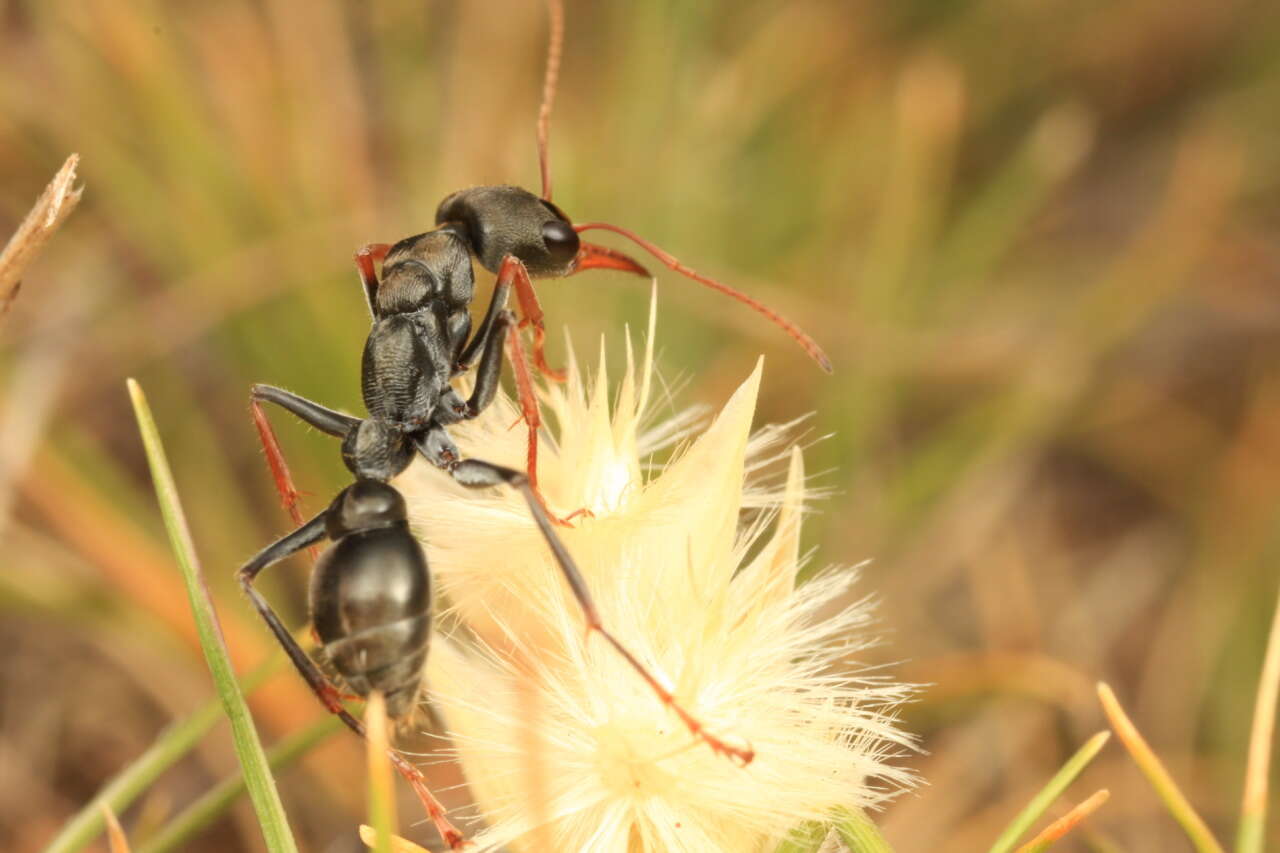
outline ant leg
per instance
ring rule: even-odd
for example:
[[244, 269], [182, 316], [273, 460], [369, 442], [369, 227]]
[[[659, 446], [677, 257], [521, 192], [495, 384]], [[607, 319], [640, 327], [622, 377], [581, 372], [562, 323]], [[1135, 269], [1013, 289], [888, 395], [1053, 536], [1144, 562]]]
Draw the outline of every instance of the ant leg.
[[473, 392], [467, 403], [467, 418], [475, 418], [492, 403], [499, 385], [503, 355], [502, 349], [508, 337], [516, 333], [510, 329], [515, 321], [514, 315], [509, 311], [503, 310], [498, 313], [492, 324], [485, 347], [478, 364]]
[[251, 390], [251, 398], [255, 401], [271, 402], [285, 409], [309, 425], [333, 437], [343, 438], [353, 428], [359, 424], [361, 419], [337, 411], [298, 395], [273, 386], [259, 383], [254, 385]]
[[704, 724], [681, 705], [672, 694], [642, 662], [604, 627], [585, 580], [572, 557], [556, 532], [551, 518], [546, 512], [528, 477], [517, 471], [479, 460], [471, 459], [457, 463], [451, 470], [454, 479], [462, 485], [477, 488], [501, 485], [507, 485], [520, 491], [583, 612], [588, 631], [600, 634], [627, 662], [652, 689], [661, 701], [677, 715], [692, 734], [707, 744], [714, 752], [727, 756], [745, 766], [754, 759], [754, 750], [748, 745], [735, 745], [709, 733]]
[[[241, 587], [290, 659], [296, 669], [326, 709], [362, 738], [366, 736], [365, 725], [341, 705], [341, 693], [299, 645], [266, 600], [253, 585], [261, 571], [301, 550], [315, 545], [324, 538], [326, 513], [321, 513], [281, 539], [263, 549], [236, 573]], [[448, 821], [444, 807], [431, 793], [421, 772], [394, 749], [388, 748], [388, 756], [396, 768], [415, 791], [439, 833], [452, 850], [460, 849], [467, 843], [461, 833]]]
[[359, 420], [332, 410], [297, 395], [269, 385], [255, 384], [251, 390], [251, 412], [283, 505], [296, 525], [301, 525], [303, 520], [298, 506], [300, 494], [296, 488], [279, 442], [261, 404], [264, 401], [276, 403], [312, 426], [335, 437], [343, 437]]
[[441, 426], [435, 425], [426, 431], [412, 436], [410, 440], [415, 450], [432, 465], [443, 470], [448, 470], [460, 460], [460, 453], [445, 429]]
[[468, 370], [479, 354], [482, 354], [493, 331], [494, 324], [507, 303], [511, 285], [509, 275], [505, 277], [500, 272], [485, 315], [480, 325], [457, 358], [452, 375], [456, 376]]
[[544, 376], [557, 382], [565, 382], [568, 374], [563, 370], [557, 370], [550, 367], [545, 358], [544, 347], [546, 335], [544, 321], [544, 315], [530, 278], [524, 265], [512, 256], [508, 256], [504, 261], [501, 270], [507, 270], [509, 261], [511, 266], [511, 281], [514, 286], [522, 315], [518, 328], [532, 327], [533, 336], [533, 362]]
[[507, 355], [513, 366], [514, 377], [522, 412], [522, 416], [527, 428], [527, 452], [526, 463], [528, 483], [542, 511], [561, 526], [568, 526], [568, 518], [563, 519], [551, 513], [541, 492], [538, 487], [537, 474], [538, 435], [541, 426], [540, 408], [532, 382], [527, 358], [517, 331], [513, 331], [506, 336]]
[[541, 427], [540, 406], [533, 385], [526, 355], [517, 330], [512, 329], [506, 339], [508, 358], [512, 363], [523, 418], [527, 426], [527, 455], [526, 462], [529, 485], [542, 510], [556, 525], [568, 527], [572, 519], [578, 516], [593, 517], [593, 512], [584, 507], [562, 517], [552, 513], [538, 485], [537, 474], [538, 434]]
[[377, 320], [376, 297], [379, 284], [373, 263], [383, 261], [392, 244], [378, 243], [366, 245], [355, 253], [355, 260], [361, 279], [368, 307], [373, 318]]

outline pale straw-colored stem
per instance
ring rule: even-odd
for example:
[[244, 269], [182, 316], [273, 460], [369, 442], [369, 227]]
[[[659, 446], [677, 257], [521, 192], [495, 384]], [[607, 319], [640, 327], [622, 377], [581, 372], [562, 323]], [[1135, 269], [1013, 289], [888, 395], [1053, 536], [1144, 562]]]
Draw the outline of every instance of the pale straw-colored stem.
[[388, 754], [389, 745], [385, 701], [381, 693], [375, 692], [370, 695], [365, 709], [364, 720], [367, 731], [367, 768], [369, 784], [369, 816], [374, 832], [373, 849], [378, 853], [393, 853], [393, 837], [396, 830], [396, 819], [392, 769]]
[[1278, 599], [1256, 699], [1236, 848], [1237, 853], [1259, 853], [1263, 850], [1267, 808], [1268, 779], [1278, 695], [1280, 691], [1280, 596]]
[[1155, 754], [1124, 711], [1110, 687], [1100, 682], [1097, 688], [1100, 700], [1114, 730], [1173, 817], [1182, 827], [1198, 853], [1224, 853], [1223, 849], [1178, 786], [1167, 769]]
[[110, 805], [103, 801], [100, 806], [106, 828], [110, 853], [130, 853], [130, 847], [123, 829]]
[[68, 158], [0, 253], [0, 317], [4, 314], [17, 294], [24, 271], [45, 243], [77, 205], [83, 189], [73, 187], [80, 155], [72, 154]]

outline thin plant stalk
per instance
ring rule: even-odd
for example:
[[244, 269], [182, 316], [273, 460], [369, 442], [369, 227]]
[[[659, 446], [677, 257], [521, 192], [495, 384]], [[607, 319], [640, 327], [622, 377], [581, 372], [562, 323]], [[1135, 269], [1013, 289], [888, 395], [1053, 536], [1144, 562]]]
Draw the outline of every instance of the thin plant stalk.
[[115, 814], [107, 803], [101, 803], [100, 808], [106, 827], [110, 853], [130, 853], [130, 847], [124, 831]]
[[1093, 735], [1059, 770], [1010, 823], [990, 848], [990, 853], [1007, 853], [1043, 814], [1094, 758], [1110, 738], [1110, 732], [1104, 731]]
[[1101, 789], [1073, 808], [1065, 815], [1049, 825], [1026, 844], [1019, 848], [1017, 853], [1042, 853], [1047, 850], [1057, 841], [1064, 837], [1108, 800], [1110, 795], [1108, 789]]
[[373, 692], [366, 705], [364, 718], [367, 729], [366, 736], [369, 809], [369, 816], [375, 837], [374, 850], [378, 853], [392, 853], [392, 839], [396, 830], [396, 820], [392, 770], [388, 755], [389, 746], [385, 702], [381, 692]]
[[267, 848], [272, 853], [296, 853], [297, 848], [253, 721], [237, 682], [212, 602], [200, 568], [194, 545], [155, 423], [140, 386], [130, 378], [128, 386], [161, 510], [174, 552], [182, 571], [202, 647], [225, 712], [231, 724], [234, 745]]
[[[106, 805], [115, 813], [122, 813], [165, 772], [188, 754], [223, 716], [220, 699], [214, 699], [162, 733], [150, 747], [106, 784], [95, 798], [87, 804], [65, 824], [62, 830], [45, 849], [43, 853], [78, 853], [100, 835], [104, 826], [101, 806]], [[257, 668], [245, 677], [242, 688], [250, 692], [264, 681], [278, 663], [277, 658]]]
[[1252, 728], [1236, 849], [1237, 853], [1260, 853], [1263, 849], [1267, 810], [1268, 779], [1278, 695], [1280, 691], [1280, 597], [1278, 597], [1256, 701]]
[[1097, 688], [1100, 700], [1114, 730], [1173, 817], [1180, 824], [1198, 853], [1225, 853], [1203, 820], [1191, 805], [1159, 758], [1155, 754], [1124, 711], [1110, 687], [1100, 682]]
[[17, 295], [25, 269], [39, 253], [44, 244], [79, 203], [83, 188], [73, 188], [80, 155], [72, 153], [67, 159], [38, 199], [15, 233], [0, 252], [0, 318], [6, 313]]
[[[164, 853], [183, 849], [191, 840], [225, 813], [245, 792], [246, 786], [243, 774], [237, 773], [225, 778], [167, 822], [159, 832], [140, 846], [136, 853]], [[337, 717], [326, 714], [311, 725], [293, 734], [267, 750], [268, 764], [274, 771], [291, 764], [341, 728], [341, 722]]]

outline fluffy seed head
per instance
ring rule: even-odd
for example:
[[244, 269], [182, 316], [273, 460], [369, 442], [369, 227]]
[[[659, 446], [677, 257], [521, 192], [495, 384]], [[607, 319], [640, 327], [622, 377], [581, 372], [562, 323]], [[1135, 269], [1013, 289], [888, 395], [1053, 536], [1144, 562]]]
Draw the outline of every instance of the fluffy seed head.
[[[421, 465], [398, 480], [457, 629], [432, 647], [427, 680], [488, 829], [475, 838], [482, 849], [598, 851], [602, 853], [739, 853], [771, 850], [801, 821], [823, 819], [834, 807], [872, 807], [910, 783], [910, 773], [887, 762], [912, 745], [892, 717], [910, 689], [856, 668], [856, 655], [867, 647], [871, 604], [847, 596], [856, 573], [832, 570], [796, 588], [805, 487], [800, 451], [792, 447], [784, 488], [747, 488], [748, 473], [785, 435], [776, 429], [750, 435], [761, 369], [759, 364], [703, 432], [690, 441], [691, 418], [679, 417], [643, 428], [652, 389], [652, 312], [647, 350], [637, 371], [628, 341], [626, 370], [612, 406], [602, 354], [594, 382], [586, 383], [571, 359], [568, 384], [541, 389], [543, 405], [558, 426], [556, 443], [543, 436], [538, 477], [549, 502], [560, 515], [585, 507], [591, 515], [560, 533], [589, 583], [605, 624], [717, 735], [750, 741], [757, 758], [742, 768], [701, 745], [611, 648], [584, 633], [583, 617], [520, 497], [505, 490], [468, 491]], [[462, 453], [523, 469], [525, 433], [514, 404], [502, 398], [456, 436]], [[682, 444], [659, 471], [645, 462], [656, 449]], [[741, 524], [743, 505], [765, 508], [751, 524]]]

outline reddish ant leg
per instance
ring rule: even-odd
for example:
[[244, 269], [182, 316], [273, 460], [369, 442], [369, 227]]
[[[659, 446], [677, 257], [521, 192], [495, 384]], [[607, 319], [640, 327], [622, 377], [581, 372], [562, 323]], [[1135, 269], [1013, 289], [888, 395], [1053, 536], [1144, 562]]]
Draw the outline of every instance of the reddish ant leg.
[[556, 382], [566, 382], [568, 372], [550, 367], [545, 357], [544, 347], [546, 334], [545, 329], [544, 314], [528, 273], [522, 263], [513, 267], [511, 281], [514, 286], [522, 317], [517, 328], [531, 327], [533, 335], [532, 355], [534, 364], [543, 375]]
[[369, 309], [372, 315], [377, 316], [375, 308], [379, 281], [373, 264], [383, 261], [392, 244], [378, 243], [368, 244], [357, 251], [354, 257], [361, 279]]
[[540, 407], [533, 384], [526, 354], [516, 329], [509, 329], [506, 342], [508, 358], [512, 364], [523, 419], [526, 423], [528, 439], [526, 464], [529, 489], [546, 516], [556, 525], [567, 527], [572, 526], [569, 521], [579, 516], [587, 518], [593, 517], [593, 513], [584, 507], [562, 517], [551, 511], [538, 485], [537, 476], [538, 433], [541, 426]]
[[520, 491], [583, 614], [587, 634], [597, 633], [615, 650], [650, 688], [664, 706], [676, 714], [692, 736], [706, 744], [712, 751], [745, 766], [754, 759], [755, 751], [746, 741], [737, 742], [712, 734], [701, 720], [682, 705], [672, 693], [640, 659], [606, 628], [580, 570], [554, 528], [555, 520], [545, 509], [545, 505], [534, 488], [530, 479], [516, 471], [470, 458], [452, 467], [453, 478], [464, 485], [477, 488], [505, 484]]
[[288, 513], [295, 526], [301, 526], [304, 520], [299, 506], [301, 494], [296, 488], [279, 442], [258, 398], [254, 397], [251, 401], [251, 411], [277, 490], [280, 495], [283, 507]]
[[[359, 423], [359, 419], [332, 410], [297, 395], [269, 385], [255, 384], [251, 391], [251, 411], [277, 489], [284, 505], [295, 525], [302, 525], [303, 519], [299, 505], [301, 494], [296, 488], [279, 442], [262, 406], [262, 402], [273, 402], [289, 411], [310, 425], [330, 435], [341, 438], [354, 426]], [[319, 552], [312, 546], [310, 553], [314, 560]]]
[[526, 467], [530, 485], [541, 507], [554, 519], [538, 486], [537, 469], [538, 441], [538, 433], [541, 426], [540, 408], [533, 385], [526, 354], [516, 331], [512, 329], [507, 332], [506, 345], [508, 358], [512, 365], [517, 393], [523, 419], [527, 429], [527, 446]]

